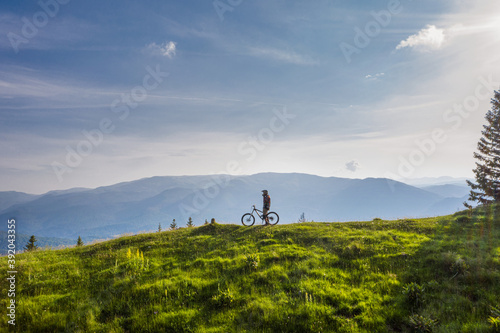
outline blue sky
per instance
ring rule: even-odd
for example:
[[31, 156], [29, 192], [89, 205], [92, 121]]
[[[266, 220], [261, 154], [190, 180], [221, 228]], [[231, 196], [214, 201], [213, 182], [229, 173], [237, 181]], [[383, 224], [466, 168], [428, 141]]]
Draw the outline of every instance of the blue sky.
[[327, 176], [352, 177], [388, 177], [399, 179], [442, 176], [471, 177], [474, 164], [473, 155], [493, 90], [500, 88], [500, 3], [492, 0], [466, 1], [454, 0], [432, 1], [251, 1], [247, 0], [185, 1], [91, 1], [45, 0], [0, 3], [0, 189], [37, 193], [74, 187], [94, 187], [156, 175], [249, 174], [260, 172], [301, 172]]

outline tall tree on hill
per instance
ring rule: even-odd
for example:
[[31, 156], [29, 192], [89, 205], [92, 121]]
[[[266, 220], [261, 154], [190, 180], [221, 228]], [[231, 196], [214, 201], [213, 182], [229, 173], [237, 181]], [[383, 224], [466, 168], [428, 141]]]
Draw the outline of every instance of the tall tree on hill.
[[194, 227], [194, 225], [193, 221], [191, 217], [190, 216], [187, 223], [187, 227], [190, 228]]
[[161, 223], [159, 223], [158, 230], [158, 232], [161, 232], [162, 230]]
[[27, 251], [33, 251], [37, 249], [38, 247], [39, 246], [35, 245], [35, 241], [36, 243], [37, 241], [34, 235], [32, 235], [29, 240], [25, 247], [23, 248]]
[[76, 246], [79, 247], [84, 245], [84, 244], [80, 236], [79, 235]]
[[173, 230], [177, 229], [177, 224], [174, 218], [172, 222], [170, 225], [170, 229]]
[[[468, 200], [476, 202], [485, 205], [500, 201], [500, 91], [495, 91], [494, 97], [491, 101], [493, 107], [487, 113], [485, 117], [488, 123], [483, 126], [482, 136], [479, 141], [477, 146], [478, 152], [473, 153], [476, 160], [476, 167], [473, 171], [475, 175], [475, 182], [467, 181], [467, 183], [471, 188]], [[465, 202], [465, 206], [471, 208], [471, 205]]]

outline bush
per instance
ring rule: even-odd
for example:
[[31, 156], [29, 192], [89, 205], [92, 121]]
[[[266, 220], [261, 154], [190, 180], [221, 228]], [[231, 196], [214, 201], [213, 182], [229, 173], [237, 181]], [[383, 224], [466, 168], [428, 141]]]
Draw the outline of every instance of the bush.
[[451, 273], [455, 276], [460, 275], [464, 275], [468, 273], [470, 267], [469, 266], [465, 259], [464, 259], [459, 255], [453, 252], [448, 252], [443, 255], [444, 265], [448, 270]]
[[217, 294], [212, 297], [212, 300], [215, 306], [219, 308], [230, 307], [234, 303], [235, 299], [233, 294], [229, 289], [229, 288], [225, 290], [221, 290], [219, 287]]
[[471, 221], [470, 217], [463, 215], [462, 216], [458, 216], [455, 220], [456, 223], [461, 224], [466, 224], [470, 222]]
[[452, 271], [453, 272], [458, 275], [464, 275], [468, 272], [469, 268], [469, 266], [464, 259], [458, 257], [452, 265], [451, 269]]
[[491, 310], [491, 315], [488, 319], [488, 321], [495, 332], [500, 332], [500, 307], [497, 308], [492, 306], [490, 312]]
[[409, 320], [410, 326], [414, 332], [424, 333], [427, 332], [432, 332], [437, 323], [437, 321], [427, 317], [415, 314], [415, 315], [410, 316]]
[[424, 298], [424, 294], [425, 288], [416, 283], [412, 282], [404, 286], [403, 289], [402, 293], [406, 296], [406, 300], [409, 305], [413, 308], [417, 308], [423, 304]]
[[252, 270], [257, 270], [258, 266], [259, 266], [260, 258], [258, 254], [254, 253], [255, 254], [250, 254], [245, 256], [245, 258], [246, 266]]

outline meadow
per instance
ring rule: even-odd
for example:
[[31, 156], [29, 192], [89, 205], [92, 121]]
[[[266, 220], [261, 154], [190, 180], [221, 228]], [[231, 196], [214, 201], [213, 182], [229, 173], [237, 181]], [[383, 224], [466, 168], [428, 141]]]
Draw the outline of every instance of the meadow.
[[[493, 206], [441, 217], [387, 221], [377, 219], [365, 222], [331, 223], [309, 222], [284, 225], [243, 227], [239, 225], [212, 224], [196, 227], [124, 237], [96, 244], [59, 250], [44, 249], [17, 255], [16, 325], [9, 327], [6, 315], [8, 284], [4, 278], [0, 282], [1, 331], [38, 332], [500, 332], [500, 207]], [[2, 272], [7, 272], [7, 257], [1, 257], [0, 264]]]

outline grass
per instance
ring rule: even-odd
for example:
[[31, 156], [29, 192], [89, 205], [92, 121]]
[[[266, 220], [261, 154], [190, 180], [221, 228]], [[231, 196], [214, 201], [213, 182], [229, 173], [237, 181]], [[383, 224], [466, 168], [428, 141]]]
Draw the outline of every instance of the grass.
[[[500, 279], [500, 208], [476, 209], [470, 217], [465, 212], [443, 217], [409, 220], [338, 223], [304, 223], [287, 225], [246, 227], [234, 225], [213, 225], [125, 237], [84, 247], [58, 250], [42, 250], [17, 255], [16, 330], [21, 332], [494, 332], [499, 330]], [[8, 283], [3, 278], [0, 282], [1, 295], [7, 295]], [[7, 258], [0, 258], [1, 271], [7, 271]], [[6, 331], [8, 325], [3, 312], [0, 330]], [[0, 306], [5, 312], [8, 299], [1, 297]]]

